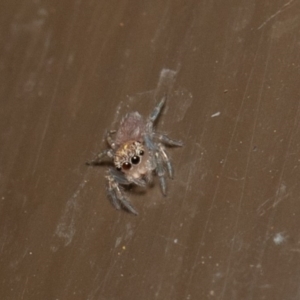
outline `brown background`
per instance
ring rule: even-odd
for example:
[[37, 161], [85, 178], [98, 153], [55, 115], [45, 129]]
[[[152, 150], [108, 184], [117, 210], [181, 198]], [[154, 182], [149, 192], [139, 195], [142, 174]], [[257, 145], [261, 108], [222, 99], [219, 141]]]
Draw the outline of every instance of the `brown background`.
[[[2, 0], [0, 6], [0, 94], [1, 98], [0, 127], [0, 299], [60, 300], [71, 299], [103, 300], [124, 299], [271, 299], [300, 299], [300, 107], [300, 0], [158, 1], [95, 0], [77, 1], [32, 1]], [[115, 126], [125, 112], [137, 110], [146, 116], [165, 92], [170, 96], [158, 125], [159, 129], [185, 142], [184, 148], [170, 149], [175, 171], [175, 179], [168, 182], [168, 198], [162, 198], [158, 185], [138, 193], [129, 192], [130, 199], [140, 213], [138, 217], [113, 209], [105, 195], [105, 166], [90, 168], [84, 163], [104, 147], [103, 140], [105, 130]]]

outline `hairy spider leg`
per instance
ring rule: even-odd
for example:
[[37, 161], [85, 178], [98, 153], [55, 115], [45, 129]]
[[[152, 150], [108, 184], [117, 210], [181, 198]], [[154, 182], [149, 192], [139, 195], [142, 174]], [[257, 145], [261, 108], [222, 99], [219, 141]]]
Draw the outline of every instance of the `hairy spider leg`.
[[98, 154], [97, 155], [94, 160], [88, 161], [85, 163], [88, 165], [95, 165], [100, 164], [103, 160], [104, 156], [105, 157], [113, 158], [113, 150], [111, 149], [106, 149], [104, 150]]
[[147, 182], [144, 179], [134, 178], [130, 176], [127, 176], [125, 177], [124, 173], [123, 173], [119, 171], [114, 168], [110, 168], [109, 171], [109, 176], [112, 176], [119, 184], [124, 185], [128, 185], [132, 183], [142, 187], [146, 187], [147, 186]]
[[164, 105], [166, 101], [166, 94], [162, 99], [155, 107], [150, 115], [149, 114], [148, 122], [151, 123], [152, 126], [153, 124], [157, 118], [160, 113], [162, 108]]
[[156, 147], [152, 139], [153, 135], [154, 135], [153, 128], [153, 124], [157, 118], [161, 111], [161, 110], [165, 103], [166, 99], [166, 94], [162, 99], [155, 107], [152, 112], [149, 116], [146, 125], [146, 132], [147, 132], [144, 136], [144, 140], [146, 145], [148, 149], [153, 151], [156, 150]]
[[146, 180], [137, 178], [129, 177], [128, 180], [130, 183], [134, 183], [135, 184], [142, 187], [146, 187], [147, 185], [147, 184]]
[[160, 142], [158, 145], [159, 153], [162, 159], [162, 162], [166, 165], [168, 172], [170, 178], [173, 179], [173, 169], [170, 159], [167, 154], [164, 147]]
[[168, 137], [167, 135], [163, 134], [156, 133], [154, 134], [155, 138], [156, 138], [163, 143], [168, 146], [175, 147], [179, 147], [183, 146], [183, 142], [179, 140], [175, 140]]
[[115, 208], [119, 210], [122, 207], [129, 212], [134, 213], [132, 214], [138, 215], [137, 211], [135, 209], [124, 195], [122, 189], [121, 185], [129, 185], [130, 183], [122, 174], [116, 173], [114, 169], [110, 168], [108, 173], [110, 174], [106, 176], [106, 177], [108, 181], [107, 188], [107, 192], [112, 204]]
[[156, 172], [158, 176], [162, 193], [165, 197], [166, 195], [166, 187], [165, 172], [162, 159], [160, 154], [158, 150], [156, 151], [155, 152], [156, 170]]
[[106, 140], [109, 145], [112, 149], [115, 149], [116, 147], [115, 143], [111, 136], [112, 134], [116, 133], [116, 130], [109, 130], [111, 131], [106, 131]]
[[149, 134], [145, 134], [147, 135], [144, 135], [144, 141], [146, 145], [146, 146], [150, 151], [154, 151], [156, 148], [156, 147], [150, 135]]
[[107, 191], [108, 197], [108, 198], [115, 209], [119, 210], [121, 209], [121, 205], [120, 202], [117, 197], [116, 193], [113, 188], [113, 183], [112, 181], [108, 181]]
[[[148, 168], [150, 169], [148, 170], [155, 170], [157, 165], [155, 157], [155, 153], [157, 150], [157, 148], [154, 143], [150, 135], [146, 134], [144, 137], [144, 140], [146, 147], [149, 151], [149, 156], [150, 156]], [[147, 176], [146, 177], [146, 182], [148, 183], [152, 182], [152, 172], [148, 172]]]

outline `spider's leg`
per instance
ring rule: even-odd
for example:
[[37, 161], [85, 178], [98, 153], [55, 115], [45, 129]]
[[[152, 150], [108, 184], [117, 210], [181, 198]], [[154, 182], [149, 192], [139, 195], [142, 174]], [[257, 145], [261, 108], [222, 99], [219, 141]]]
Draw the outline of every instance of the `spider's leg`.
[[120, 202], [117, 197], [116, 193], [113, 187], [113, 180], [112, 182], [109, 178], [108, 180], [108, 184], [107, 189], [108, 196], [111, 203], [117, 210], [120, 210], [121, 208]]
[[151, 151], [155, 151], [156, 147], [154, 143], [154, 142], [149, 134], [146, 134], [144, 137], [144, 141], [147, 148], [148, 149]]
[[[157, 163], [156, 162], [155, 153], [157, 150], [157, 148], [154, 142], [149, 134], [146, 134], [144, 137], [144, 141], [147, 149], [148, 149], [150, 157], [148, 164], [148, 169], [151, 170], [155, 170], [156, 168]], [[148, 173], [145, 180], [148, 183], [152, 182], [153, 178], [152, 177], [152, 172], [148, 172]]]
[[155, 154], [156, 168], [156, 172], [158, 176], [162, 193], [165, 197], [166, 195], [166, 187], [165, 172], [163, 163], [160, 152], [158, 151], [156, 151]]
[[145, 180], [146, 184], [151, 184], [153, 180], [153, 175], [152, 171], [154, 169], [155, 169], [150, 162], [149, 165], [148, 170], [152, 170], [151, 171], [147, 172], [145, 175]]
[[100, 164], [103, 160], [104, 156], [105, 157], [113, 158], [113, 150], [111, 149], [106, 149], [104, 150], [98, 154], [97, 155], [93, 160], [89, 161], [86, 162], [86, 165], [96, 165]]
[[106, 140], [109, 145], [112, 149], [115, 149], [116, 147], [115, 143], [111, 136], [112, 134], [116, 133], [116, 130], [109, 130], [111, 131], [107, 131], [106, 134]]
[[174, 140], [168, 137], [167, 135], [163, 134], [154, 133], [154, 135], [157, 139], [163, 143], [168, 146], [175, 147], [179, 147], [183, 146], [183, 142], [179, 140]]
[[138, 215], [137, 211], [135, 209], [124, 195], [122, 185], [120, 184], [127, 185], [131, 183], [121, 174], [116, 173], [113, 169], [109, 169], [109, 173], [106, 177], [108, 181], [107, 188], [107, 192], [113, 206], [117, 209], [123, 208], [129, 212], [133, 214]]
[[121, 185], [128, 185], [132, 183], [139, 186], [144, 187], [148, 186], [147, 185], [147, 181], [144, 179], [135, 178], [131, 176], [126, 175], [128, 176], [125, 177], [123, 173], [120, 172], [113, 168], [110, 168], [109, 172], [110, 176], [112, 176], [116, 182], [117, 182]]
[[130, 177], [130, 183], [133, 183], [137, 185], [142, 187], [146, 187], [147, 186], [147, 182], [143, 179], [133, 178]]
[[160, 102], [156, 105], [149, 117], [148, 122], [150, 122], [152, 124], [154, 123], [161, 111], [161, 110], [165, 103], [167, 97], [165, 94], [164, 96]]
[[163, 163], [166, 165], [168, 172], [170, 178], [173, 179], [173, 169], [170, 159], [167, 154], [165, 150], [165, 148], [160, 142], [158, 145], [159, 153], [161, 157]]

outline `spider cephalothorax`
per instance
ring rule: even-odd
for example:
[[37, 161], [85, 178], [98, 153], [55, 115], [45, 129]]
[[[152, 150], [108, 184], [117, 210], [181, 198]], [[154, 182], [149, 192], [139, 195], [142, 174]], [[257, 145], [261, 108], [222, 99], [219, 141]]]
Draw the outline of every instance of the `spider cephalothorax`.
[[141, 142], [137, 141], [128, 141], [121, 145], [117, 150], [114, 156], [114, 163], [117, 169], [117, 170], [122, 171], [120, 170], [126, 171], [130, 170], [132, 166], [137, 165], [141, 162], [142, 156], [143, 156], [145, 152], [144, 147]]
[[[108, 195], [114, 207], [118, 209], [122, 208], [134, 214], [138, 213], [124, 195], [122, 185], [127, 185], [134, 184], [145, 187], [151, 182], [153, 173], [157, 175], [159, 179], [162, 192], [166, 196], [166, 191], [165, 172], [167, 171], [170, 178], [174, 177], [172, 166], [164, 145], [171, 146], [182, 146], [182, 142], [170, 139], [167, 135], [157, 133], [153, 127], [153, 123], [157, 118], [165, 102], [166, 98], [165, 96], [158, 104], [146, 120], [137, 112], [133, 112], [126, 115], [120, 123], [118, 130], [107, 132], [106, 139], [110, 148], [103, 151], [93, 160], [87, 164], [99, 164], [105, 155], [113, 159], [115, 168], [109, 168], [107, 178], [108, 183], [107, 188]], [[115, 133], [115, 138], [110, 137]]]

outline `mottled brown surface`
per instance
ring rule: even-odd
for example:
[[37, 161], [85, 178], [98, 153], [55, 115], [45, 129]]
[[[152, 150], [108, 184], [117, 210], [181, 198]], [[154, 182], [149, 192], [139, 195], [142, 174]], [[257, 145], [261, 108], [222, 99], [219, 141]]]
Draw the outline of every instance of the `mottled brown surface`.
[[[0, 6], [0, 102], [0, 291], [1, 299], [51, 300], [176, 299], [269, 300], [300, 299], [300, 73], [300, 0], [184, 1], [90, 1], [31, 1], [3, 0]], [[105, 167], [86, 167], [85, 162], [104, 147], [102, 141], [105, 130], [115, 126], [125, 112], [137, 110], [146, 116], [166, 91], [170, 95], [158, 127], [176, 138], [184, 140], [185, 148], [171, 149], [176, 178], [168, 183], [168, 198], [162, 197], [158, 184], [148, 190], [129, 193], [130, 199], [140, 213], [138, 217], [113, 209], [105, 195]]]

